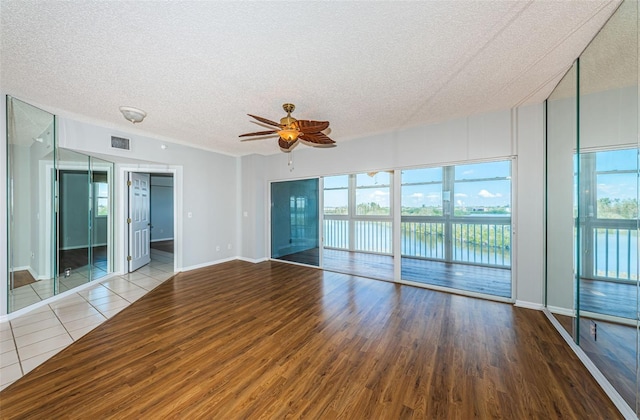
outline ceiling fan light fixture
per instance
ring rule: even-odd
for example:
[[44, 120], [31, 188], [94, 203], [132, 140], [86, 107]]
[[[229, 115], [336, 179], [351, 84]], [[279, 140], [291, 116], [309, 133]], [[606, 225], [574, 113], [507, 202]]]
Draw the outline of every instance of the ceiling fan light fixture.
[[137, 108], [125, 106], [121, 106], [119, 109], [125, 118], [126, 119], [134, 124], [142, 122], [147, 115], [146, 112]]
[[296, 141], [300, 133], [298, 129], [287, 127], [277, 132], [279, 136], [288, 142], [292, 142]]

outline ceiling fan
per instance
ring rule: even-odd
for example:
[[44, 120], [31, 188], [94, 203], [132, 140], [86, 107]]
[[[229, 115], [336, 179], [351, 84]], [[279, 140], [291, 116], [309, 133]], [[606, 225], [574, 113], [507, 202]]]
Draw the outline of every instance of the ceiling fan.
[[294, 104], [286, 103], [282, 106], [287, 115], [280, 119], [279, 123], [257, 116], [250, 114], [246, 114], [262, 123], [277, 128], [267, 131], [262, 131], [243, 134], [238, 137], [251, 137], [277, 134], [279, 136], [278, 141], [278, 145], [285, 151], [290, 151], [296, 144], [300, 140], [316, 145], [331, 145], [336, 143], [321, 131], [328, 129], [330, 123], [326, 121], [296, 120], [291, 115], [295, 108]]

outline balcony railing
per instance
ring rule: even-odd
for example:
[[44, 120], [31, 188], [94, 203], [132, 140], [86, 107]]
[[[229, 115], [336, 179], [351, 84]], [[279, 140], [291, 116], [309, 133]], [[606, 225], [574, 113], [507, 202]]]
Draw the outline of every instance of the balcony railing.
[[[350, 232], [349, 220], [339, 216], [330, 218], [325, 215], [324, 224], [324, 246], [330, 248], [341, 249], [389, 255], [392, 254], [392, 223], [390, 220], [372, 219], [352, 219], [353, 227], [353, 231]], [[353, 246], [349, 247], [352, 242]]]
[[[511, 267], [511, 233], [510, 218], [495, 217], [491, 218], [456, 218], [448, 223], [442, 219], [419, 217], [403, 217], [401, 225], [401, 253], [402, 257], [432, 259], [501, 267]], [[346, 216], [324, 216], [324, 246], [330, 248], [390, 255], [393, 254], [392, 222], [388, 219], [374, 218], [350, 219]]]
[[[592, 265], [593, 263], [593, 276], [597, 278], [602, 278], [620, 280], [638, 280], [638, 228], [631, 226], [594, 226], [592, 238], [593, 254]], [[626, 224], [632, 224], [636, 222], [632, 221]]]
[[505, 267], [511, 267], [511, 230], [510, 221], [503, 222], [483, 223], [452, 223], [452, 232], [454, 244], [453, 249], [453, 261]]
[[438, 222], [401, 222], [401, 252], [403, 256], [426, 258], [443, 260], [445, 257], [444, 223]]

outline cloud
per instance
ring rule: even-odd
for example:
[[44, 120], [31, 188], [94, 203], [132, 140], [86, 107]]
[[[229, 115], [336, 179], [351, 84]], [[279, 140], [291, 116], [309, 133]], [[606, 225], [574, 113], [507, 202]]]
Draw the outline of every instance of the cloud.
[[502, 197], [502, 194], [498, 193], [494, 194], [484, 189], [478, 193], [479, 198], [480, 197], [485, 198], [495, 198]]
[[465, 170], [467, 171], [463, 171], [462, 174], [465, 175], [469, 175], [474, 173], [474, 170]]
[[371, 195], [380, 197], [383, 196], [388, 196], [390, 192], [386, 191], [377, 190]]
[[422, 193], [417, 192], [412, 194], [408, 197], [413, 198], [421, 198], [425, 195]]
[[453, 196], [458, 197], [464, 198], [468, 197], [468, 195], [463, 193], [457, 193]]

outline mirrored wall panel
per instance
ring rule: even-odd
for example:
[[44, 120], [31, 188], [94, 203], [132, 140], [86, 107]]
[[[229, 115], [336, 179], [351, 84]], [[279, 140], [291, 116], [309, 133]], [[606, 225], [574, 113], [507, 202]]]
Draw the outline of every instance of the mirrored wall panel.
[[56, 146], [54, 115], [11, 97], [7, 97], [7, 126], [8, 238], [8, 306], [10, 311], [15, 311], [52, 296], [56, 293], [55, 274], [56, 268], [56, 225], [54, 209], [54, 201]]
[[547, 100], [547, 203], [546, 304], [548, 309], [571, 335], [632, 411], [638, 412], [639, 367], [638, 363], [639, 327], [638, 181], [638, 1], [624, 1]]
[[112, 271], [112, 193], [113, 163], [57, 147], [55, 133], [55, 116], [11, 97], [7, 97], [7, 113], [8, 229], [8, 308], [10, 312], [21, 309], [104, 276]]
[[638, 241], [638, 59], [637, 1], [625, 1], [579, 58], [579, 140], [577, 153], [578, 203], [578, 266], [577, 308], [579, 319], [578, 336], [576, 340], [630, 406], [635, 408], [637, 403]]

